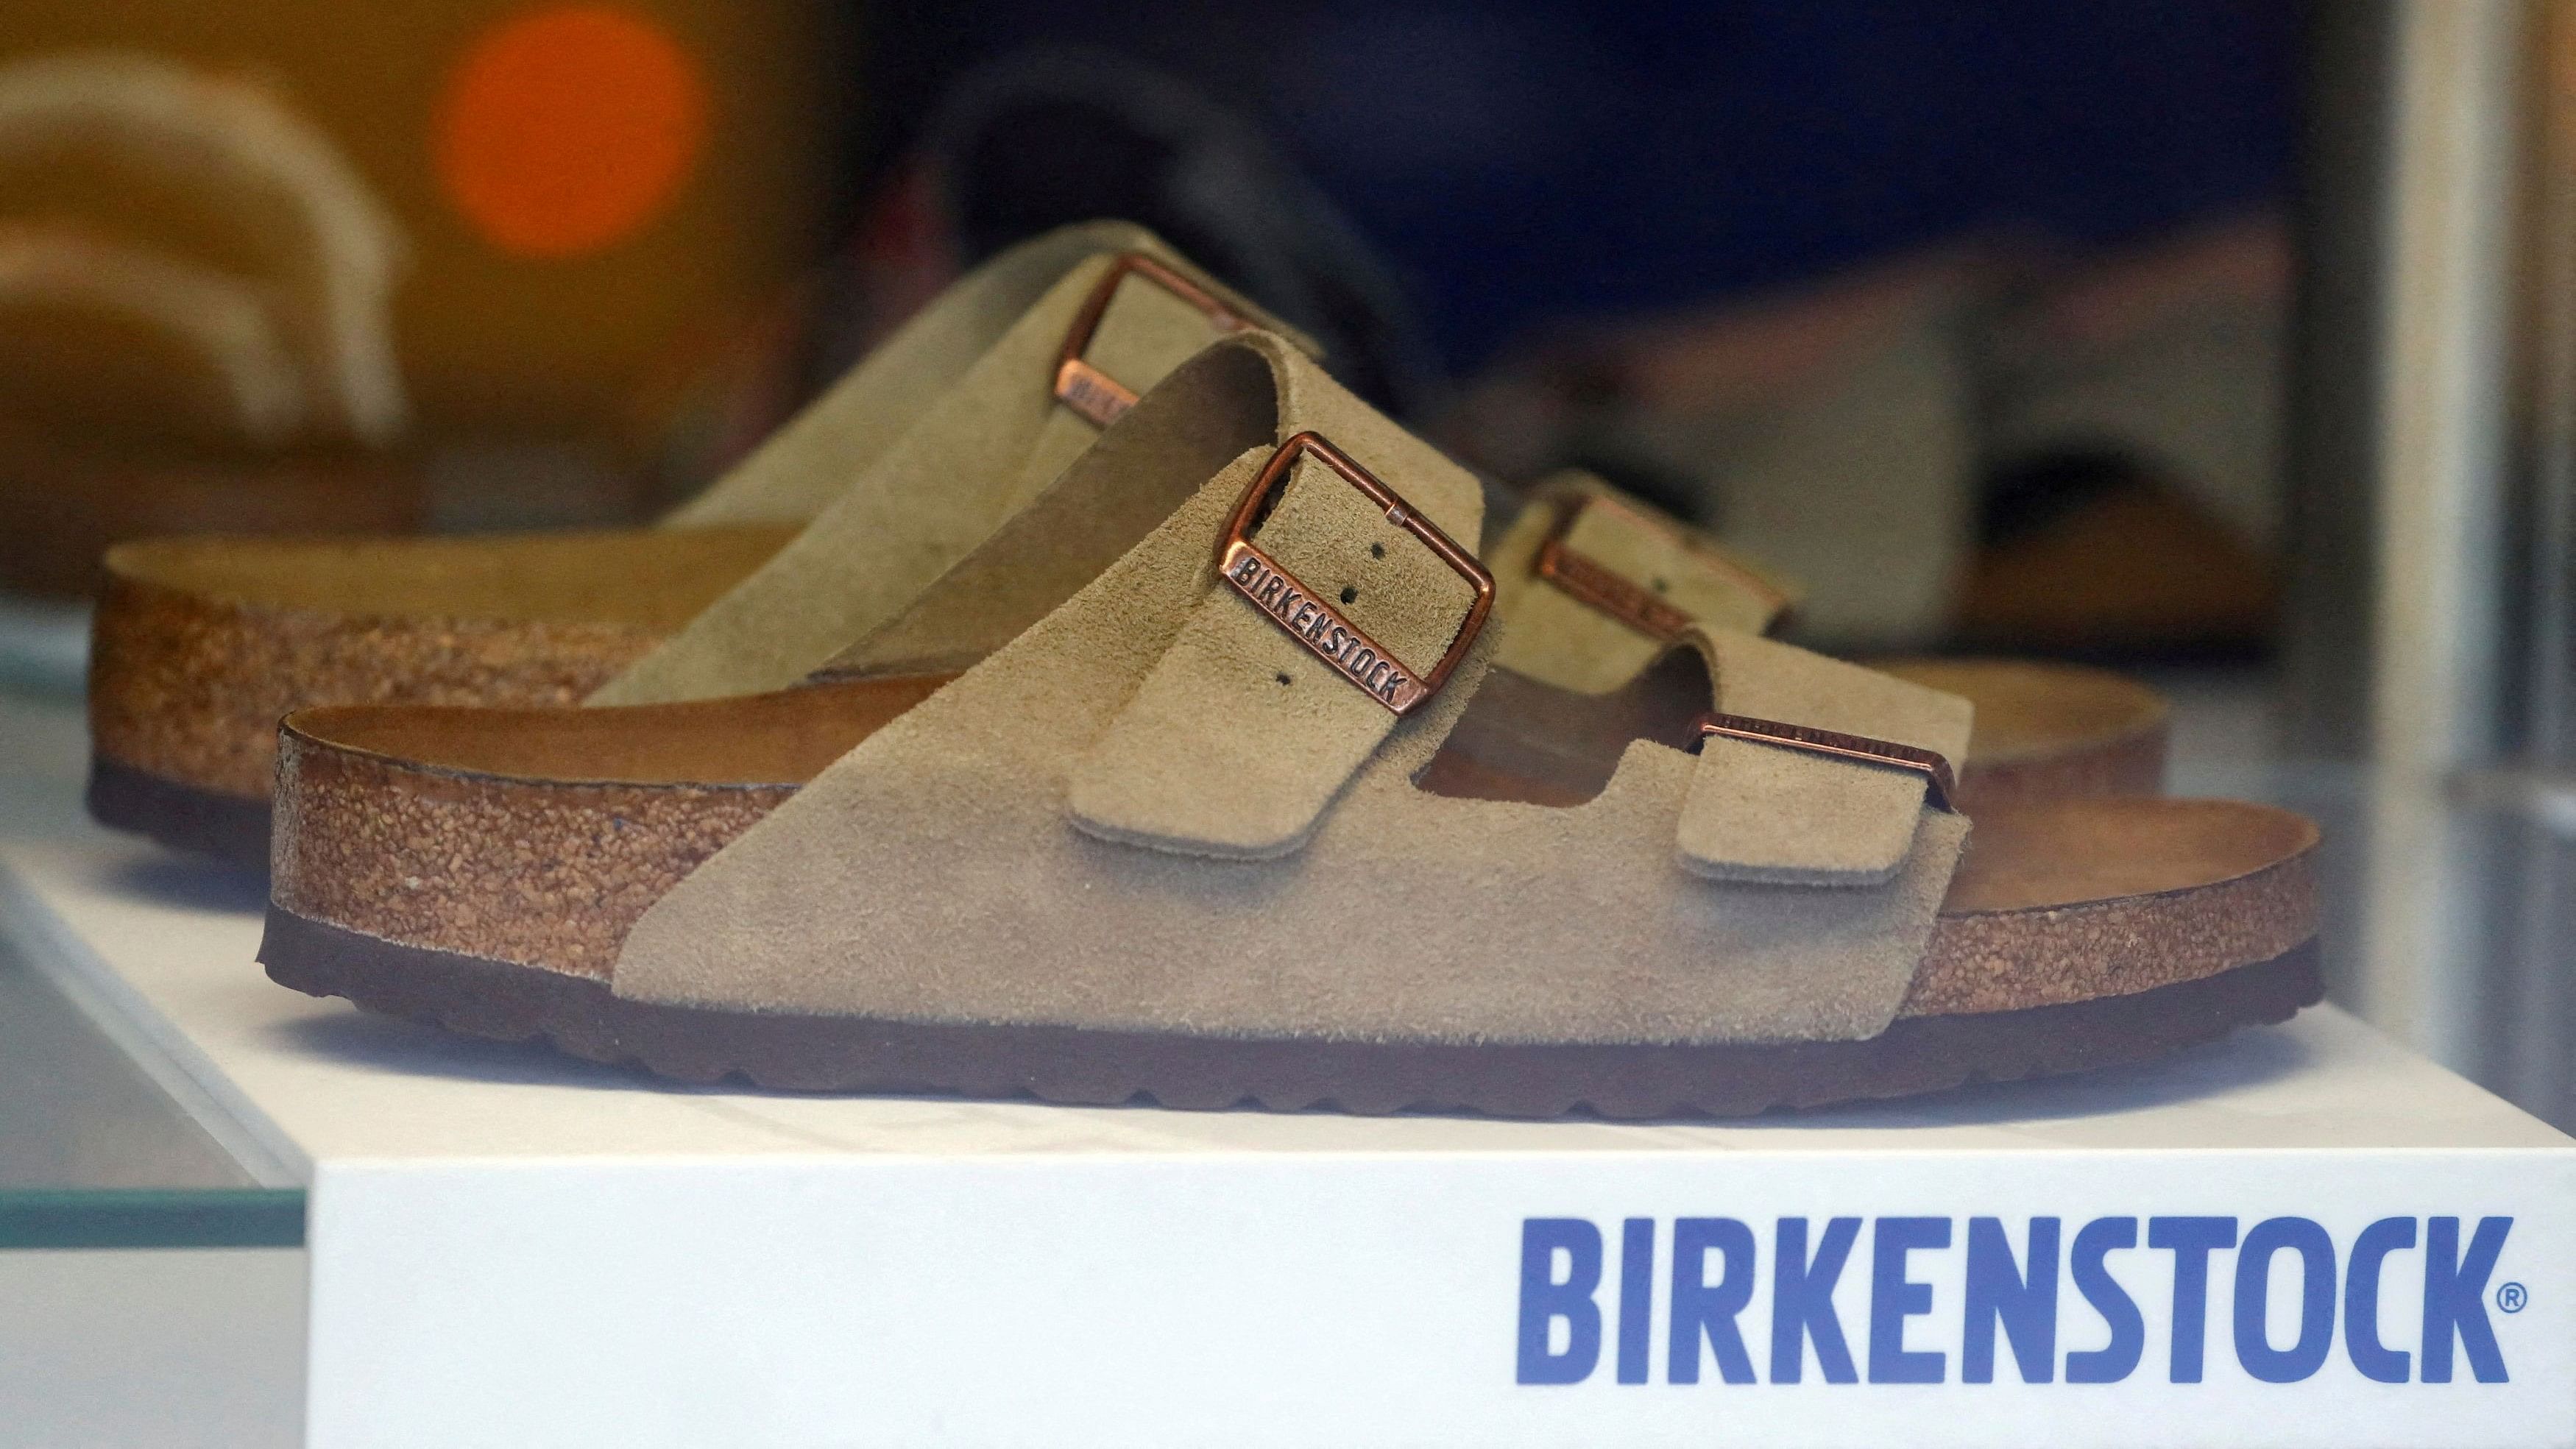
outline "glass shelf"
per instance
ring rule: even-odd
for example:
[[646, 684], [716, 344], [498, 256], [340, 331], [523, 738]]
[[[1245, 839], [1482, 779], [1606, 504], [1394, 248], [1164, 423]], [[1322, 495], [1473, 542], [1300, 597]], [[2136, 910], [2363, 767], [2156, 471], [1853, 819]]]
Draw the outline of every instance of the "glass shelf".
[[299, 1247], [304, 1241], [305, 1194], [301, 1189], [263, 1187], [81, 1009], [30, 966], [22, 947], [0, 935], [0, 1248]]
[[[305, 1195], [301, 1189], [265, 1186], [215, 1139], [86, 1009], [65, 995], [28, 955], [34, 934], [0, 918], [0, 1249], [298, 1247], [304, 1243]], [[0, 837], [78, 831], [79, 702], [58, 692], [16, 691], [0, 695]], [[0, 914], [20, 908], [0, 899]]]

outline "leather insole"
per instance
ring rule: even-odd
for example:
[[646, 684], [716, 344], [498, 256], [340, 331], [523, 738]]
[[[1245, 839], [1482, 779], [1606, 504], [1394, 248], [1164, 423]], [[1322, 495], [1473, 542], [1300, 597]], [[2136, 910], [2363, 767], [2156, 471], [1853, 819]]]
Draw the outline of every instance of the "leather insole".
[[1967, 763], [1987, 764], [2056, 753], [2080, 745], [2112, 741], [2161, 728], [2169, 714], [2169, 705], [2157, 691], [2112, 671], [2065, 664], [2001, 659], [1890, 658], [1861, 661], [1880, 672], [1972, 700], [1975, 708], [1974, 733]]

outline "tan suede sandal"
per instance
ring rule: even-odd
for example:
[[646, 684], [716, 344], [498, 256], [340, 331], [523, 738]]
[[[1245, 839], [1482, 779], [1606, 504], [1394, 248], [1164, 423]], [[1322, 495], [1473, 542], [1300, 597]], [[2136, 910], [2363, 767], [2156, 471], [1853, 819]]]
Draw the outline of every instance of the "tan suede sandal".
[[735, 1073], [774, 1087], [1022, 1094], [1060, 1101], [1611, 1114], [1748, 1111], [2127, 1062], [2290, 1014], [2319, 996], [2308, 821], [2237, 802], [2097, 798], [1996, 809], [1970, 825], [1948, 797], [1971, 711], [1959, 698], [1744, 633], [1697, 628], [1618, 691], [1579, 695], [1495, 669], [1490, 577], [1449, 540], [1477, 536], [1476, 482], [1346, 393], [1277, 339], [1249, 333], [1193, 359], [919, 600], [833, 663], [834, 683], [747, 698], [580, 711], [346, 707], [301, 711], [284, 722], [272, 908], [260, 958], [280, 983], [502, 1039], [545, 1036], [572, 1053], [703, 1081]]
[[[1484, 553], [1500, 590], [1498, 607], [1509, 623], [1496, 663], [1539, 681], [1582, 693], [1602, 693], [1623, 686], [1694, 624], [1765, 634], [1780, 624], [1798, 604], [1798, 587], [1758, 563], [1588, 474], [1570, 471], [1540, 482], [1515, 520]], [[2163, 788], [2170, 710], [2158, 692], [2114, 672], [2072, 665], [2000, 659], [1881, 658], [1870, 661], [1876, 669], [1970, 699], [1978, 727], [1959, 768], [1959, 805], [1971, 815], [2010, 802], [2092, 794], [2156, 794]]]
[[159, 539], [113, 549], [93, 635], [90, 811], [103, 822], [195, 851], [265, 861], [276, 719], [307, 704], [374, 701], [549, 705], [660, 700], [784, 687], [921, 588], [1038, 490], [1144, 389], [1217, 335], [1271, 321], [1134, 225], [1103, 223], [1062, 229], [1009, 250], [964, 279], [725, 478], [655, 529], [493, 538]]

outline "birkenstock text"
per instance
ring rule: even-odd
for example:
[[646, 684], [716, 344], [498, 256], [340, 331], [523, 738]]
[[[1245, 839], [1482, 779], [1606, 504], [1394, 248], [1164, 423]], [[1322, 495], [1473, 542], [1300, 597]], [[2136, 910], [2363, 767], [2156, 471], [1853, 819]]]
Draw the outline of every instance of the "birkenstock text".
[[1237, 542], [1225, 564], [1227, 581], [1316, 654], [1381, 703], [1402, 714], [1425, 692], [1409, 671], [1329, 604], [1309, 594], [1265, 556], [1248, 545]]
[[[2380, 1384], [2510, 1381], [2490, 1302], [2515, 1314], [2527, 1289], [2494, 1280], [2513, 1218], [2389, 1217], [2367, 1224], [2343, 1243], [2313, 1218], [2276, 1215], [2248, 1226], [2223, 1216], [2098, 1217], [2067, 1231], [2064, 1219], [2033, 1216], [2012, 1233], [1999, 1217], [1939, 1217], [1883, 1216], [1870, 1222], [1865, 1340], [1857, 1357], [1834, 1297], [1865, 1224], [1857, 1215], [1814, 1222], [1803, 1216], [1776, 1219], [1766, 1276], [1752, 1224], [1733, 1218], [1626, 1219], [1620, 1226], [1616, 1286], [1605, 1289], [1605, 1233], [1590, 1219], [1553, 1217], [1524, 1220], [1519, 1271], [1517, 1382], [1527, 1385], [1581, 1384], [1600, 1368], [1606, 1328], [1618, 1384], [1649, 1383], [1657, 1307], [1666, 1326], [1663, 1382], [1697, 1384], [1710, 1358], [1723, 1384], [1758, 1383], [1756, 1349], [1767, 1345], [1766, 1381], [1798, 1384], [1812, 1366], [1826, 1384], [1994, 1383], [2005, 1356], [2022, 1383], [2115, 1384], [2150, 1366], [2150, 1325], [2162, 1325], [2164, 1379], [2199, 1384], [2209, 1371], [2212, 1283], [2227, 1291], [2233, 1358], [2248, 1379], [2269, 1385], [2304, 1381], [2327, 1369], [2339, 1334], [2350, 1373]], [[1934, 1281], [1961, 1285], [1950, 1305], [1935, 1304]], [[2111, 1253], [2147, 1247], [2115, 1267]], [[1942, 1261], [1963, 1243], [1964, 1265]], [[1767, 1317], [1767, 1336], [1743, 1322]], [[2061, 1260], [2073, 1293], [2059, 1292]]]

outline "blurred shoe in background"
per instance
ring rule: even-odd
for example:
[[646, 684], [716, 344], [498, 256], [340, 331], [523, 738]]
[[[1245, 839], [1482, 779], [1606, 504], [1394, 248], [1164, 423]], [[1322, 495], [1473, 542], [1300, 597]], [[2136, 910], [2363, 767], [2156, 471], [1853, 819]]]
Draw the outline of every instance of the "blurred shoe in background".
[[47, 56], [0, 67], [0, 174], [8, 178], [0, 235], [0, 511], [0, 590], [37, 595], [86, 595], [104, 547], [124, 537], [181, 529], [245, 532], [408, 528], [419, 512], [417, 476], [394, 456], [411, 416], [393, 349], [388, 300], [405, 246], [395, 222], [333, 143], [266, 88], [134, 53]]
[[1701, 525], [1808, 590], [1790, 631], [1839, 650], [1922, 647], [1943, 637], [1975, 524], [1975, 387], [1967, 328], [1997, 290], [1995, 264], [1980, 253], [1961, 251], [1864, 271], [1790, 293], [1570, 334], [1475, 384], [1440, 436], [1473, 459], [1509, 477], [1533, 477], [1560, 467], [1584, 467]]
[[1983, 445], [1987, 463], [1976, 560], [1959, 597], [1955, 629], [1969, 644], [2128, 654], [2238, 653], [2260, 648], [2274, 627], [2283, 503], [2281, 456], [2291, 260], [2285, 231], [2275, 217], [2246, 218], [2072, 269], [1991, 331], [1984, 360], [1990, 406]]
[[1432, 346], [1382, 257], [1329, 199], [1251, 121], [1165, 71], [1108, 50], [1042, 45], [1012, 52], [959, 76], [922, 127], [922, 142], [865, 204], [837, 316], [825, 319], [824, 372], [843, 367], [957, 274], [1009, 245], [1063, 225], [1112, 216], [1140, 222], [1316, 340], [1343, 384], [1399, 417], [1422, 417], [1442, 401], [1442, 374]]
[[1844, 651], [1947, 647], [2109, 655], [2245, 652], [2268, 638], [2276, 598], [2281, 356], [2289, 268], [2277, 222], [2258, 218], [2113, 258], [2068, 265], [2028, 246], [1962, 245], [1849, 273], [1796, 291], [1712, 308], [1562, 331], [1474, 381], [1439, 433], [1460, 454], [1508, 478], [1582, 466], [1695, 522], [1809, 589], [1790, 630], [1798, 639]]

